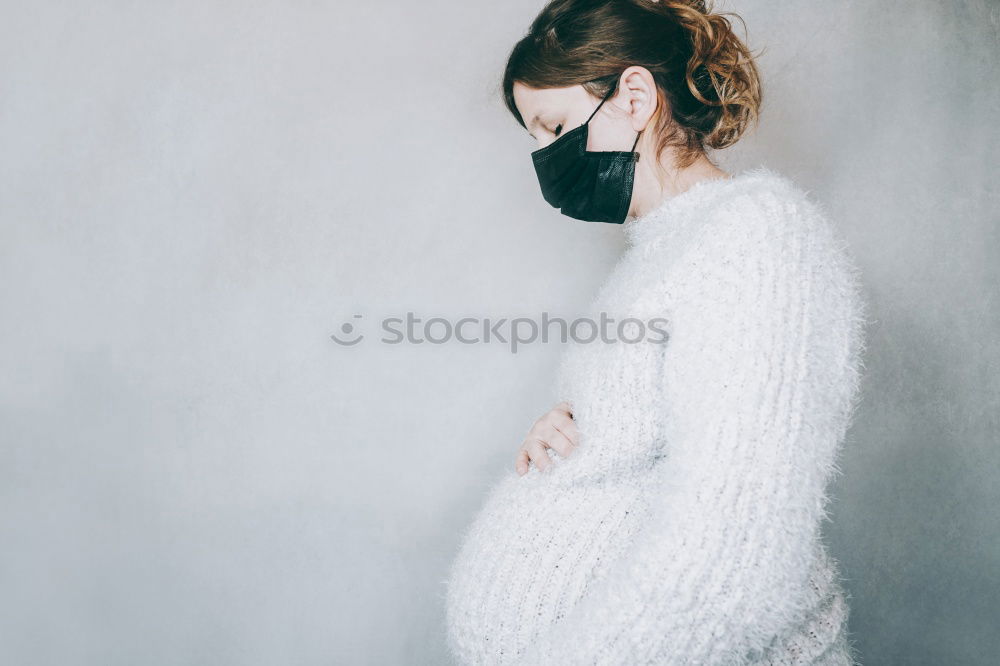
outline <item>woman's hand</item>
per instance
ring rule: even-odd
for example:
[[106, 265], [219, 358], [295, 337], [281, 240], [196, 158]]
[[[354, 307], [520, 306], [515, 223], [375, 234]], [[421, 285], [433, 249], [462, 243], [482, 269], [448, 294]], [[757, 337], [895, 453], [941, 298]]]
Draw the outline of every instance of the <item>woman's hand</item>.
[[569, 456], [578, 444], [578, 432], [570, 410], [570, 405], [566, 402], [562, 402], [541, 417], [534, 423], [519, 450], [516, 458], [515, 467], [521, 477], [529, 471], [529, 460], [534, 462], [540, 471], [545, 471], [553, 462], [545, 450], [547, 448], [553, 449], [563, 457]]

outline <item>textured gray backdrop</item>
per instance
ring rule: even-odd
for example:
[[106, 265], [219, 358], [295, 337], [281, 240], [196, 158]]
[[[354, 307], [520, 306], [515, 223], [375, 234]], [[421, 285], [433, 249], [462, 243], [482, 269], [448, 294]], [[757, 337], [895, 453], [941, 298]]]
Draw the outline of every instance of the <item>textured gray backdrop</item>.
[[[565, 219], [542, 202], [528, 156], [533, 142], [502, 109], [496, 89], [506, 53], [540, 7], [540, 2], [57, 2], [3, 2], [0, 55], [0, 664], [444, 664], [442, 581], [464, 529], [534, 418], [547, 409], [559, 346], [536, 344], [514, 355], [503, 345], [385, 345], [369, 338], [349, 349], [327, 337], [348, 320], [373, 333], [378, 316], [412, 311], [424, 317], [570, 315], [585, 304], [623, 247], [620, 228]], [[732, 1], [718, 6], [744, 15], [765, 76], [766, 101], [761, 129], [716, 158], [731, 171], [763, 163], [790, 176], [826, 205], [863, 267], [874, 313], [864, 401], [844, 452], [827, 533], [852, 595], [851, 629], [867, 665], [995, 664], [1000, 645], [1000, 220], [998, 216], [999, 6], [996, 1]]]

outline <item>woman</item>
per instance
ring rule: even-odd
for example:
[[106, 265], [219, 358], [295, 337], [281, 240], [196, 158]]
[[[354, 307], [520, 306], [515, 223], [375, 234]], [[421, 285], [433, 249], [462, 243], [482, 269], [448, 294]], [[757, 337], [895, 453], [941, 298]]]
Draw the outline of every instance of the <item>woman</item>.
[[[757, 116], [761, 90], [753, 61], [725, 17], [696, 2], [636, 0], [555, 0], [546, 6], [510, 56], [503, 85], [509, 110], [539, 143], [532, 160], [546, 201], [579, 220], [622, 223], [628, 247], [593, 302], [593, 321], [603, 313], [619, 323], [617, 340], [570, 344], [560, 364], [555, 408], [537, 420], [518, 452], [514, 467], [494, 486], [464, 538], [447, 583], [448, 641], [456, 660], [465, 664], [604, 665], [853, 664], [844, 591], [820, 535], [828, 483], [860, 392], [865, 314], [858, 270], [819, 206], [787, 179], [761, 166], [732, 176], [711, 163], [704, 150], [732, 145]], [[667, 338], [641, 334], [643, 327], [657, 318], [666, 322]]]

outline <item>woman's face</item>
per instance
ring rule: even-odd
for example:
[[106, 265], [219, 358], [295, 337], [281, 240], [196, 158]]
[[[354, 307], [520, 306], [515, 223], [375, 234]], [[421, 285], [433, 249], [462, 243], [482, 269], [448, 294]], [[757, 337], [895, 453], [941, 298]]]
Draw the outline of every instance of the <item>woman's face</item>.
[[[600, 98], [591, 95], [580, 85], [561, 88], [532, 88], [516, 81], [512, 87], [515, 102], [529, 133], [536, 141], [539, 148], [543, 148], [553, 142], [563, 134], [583, 124], [601, 102]], [[633, 120], [620, 90], [606, 101], [589, 124], [587, 150], [629, 150], [634, 141], [637, 129], [633, 129]]]

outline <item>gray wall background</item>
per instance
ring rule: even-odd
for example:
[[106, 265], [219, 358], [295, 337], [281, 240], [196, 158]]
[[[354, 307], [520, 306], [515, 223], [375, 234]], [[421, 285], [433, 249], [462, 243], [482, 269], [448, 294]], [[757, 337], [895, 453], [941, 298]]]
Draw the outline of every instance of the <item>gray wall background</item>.
[[[445, 664], [442, 583], [460, 535], [534, 419], [547, 409], [559, 346], [535, 344], [514, 355], [503, 345], [334, 345], [328, 336], [347, 320], [370, 328], [383, 315], [412, 311], [426, 317], [571, 315], [586, 303], [623, 248], [620, 229], [562, 218], [541, 200], [528, 157], [533, 142], [503, 111], [496, 89], [505, 56], [542, 4], [534, 2], [59, 2], [3, 3], [0, 42], [0, 658], [3, 664]], [[874, 312], [864, 401], [845, 447], [828, 536], [852, 594], [851, 628], [866, 664], [990, 664], [1000, 652], [1000, 292], [998, 2], [740, 0], [717, 5], [743, 15], [764, 73], [766, 101], [761, 129], [716, 158], [730, 171], [764, 163], [790, 176], [826, 204], [864, 269]]]

